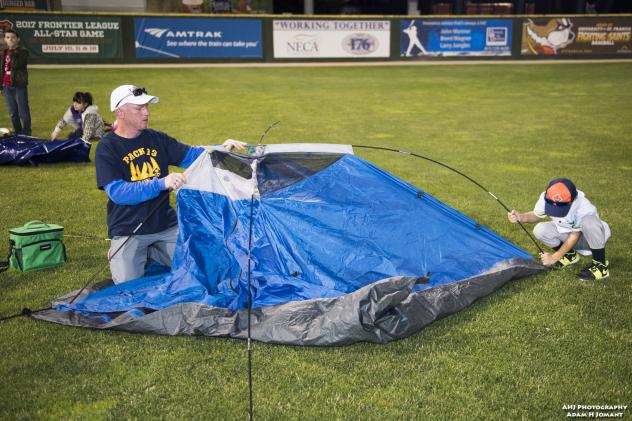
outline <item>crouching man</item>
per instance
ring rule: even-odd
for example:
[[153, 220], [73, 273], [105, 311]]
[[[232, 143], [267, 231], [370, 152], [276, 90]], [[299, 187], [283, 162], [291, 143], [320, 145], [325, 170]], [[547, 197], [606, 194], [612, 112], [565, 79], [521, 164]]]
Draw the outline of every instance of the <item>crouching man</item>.
[[[150, 114], [148, 104], [158, 102], [158, 98], [149, 94], [145, 89], [130, 85], [122, 85], [112, 91], [110, 100], [111, 110], [115, 115], [117, 122], [116, 129], [104, 136], [98, 146], [95, 154], [97, 186], [108, 194], [107, 213], [108, 233], [112, 241], [109, 253], [112, 278], [115, 284], [142, 277], [148, 258], [170, 267], [178, 233], [176, 213], [165, 196], [172, 190], [180, 188], [186, 181], [182, 173], [169, 173], [169, 165], [187, 168], [204, 151], [204, 147], [193, 147], [182, 143], [162, 132], [147, 128]], [[246, 143], [230, 139], [222, 144], [228, 150], [246, 148]], [[122, 248], [112, 257], [123, 243]], [[141, 222], [142, 226], [134, 233]]]

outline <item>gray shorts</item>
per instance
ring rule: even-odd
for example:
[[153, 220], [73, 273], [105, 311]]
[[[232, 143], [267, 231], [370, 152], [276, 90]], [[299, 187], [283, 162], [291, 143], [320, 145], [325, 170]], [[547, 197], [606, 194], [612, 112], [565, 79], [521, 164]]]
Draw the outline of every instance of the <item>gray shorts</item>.
[[[177, 238], [179, 230], [177, 225], [159, 233], [142, 235], [133, 235], [115, 255], [110, 262], [110, 268], [113, 282], [117, 284], [143, 276], [146, 263], [149, 258], [157, 262], [167, 266], [171, 266]], [[116, 236], [112, 239], [108, 256], [111, 256], [125, 241], [129, 237], [125, 236]]]
[[[600, 249], [604, 248], [611, 234], [609, 225], [593, 214], [585, 217], [582, 222], [581, 235], [575, 247], [580, 254], [589, 255], [591, 249]], [[548, 222], [541, 222], [536, 225], [533, 231], [535, 236], [545, 245], [552, 248], [559, 246], [568, 239], [570, 233], [559, 233], [554, 222]]]

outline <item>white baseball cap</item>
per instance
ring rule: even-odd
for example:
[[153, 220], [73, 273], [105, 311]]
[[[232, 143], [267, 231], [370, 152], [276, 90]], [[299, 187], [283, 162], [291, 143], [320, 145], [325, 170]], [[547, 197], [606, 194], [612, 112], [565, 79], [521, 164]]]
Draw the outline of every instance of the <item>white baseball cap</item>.
[[159, 102], [159, 98], [148, 94], [145, 88], [139, 88], [133, 85], [122, 85], [112, 90], [110, 101], [112, 112], [124, 105], [128, 103], [140, 105]]

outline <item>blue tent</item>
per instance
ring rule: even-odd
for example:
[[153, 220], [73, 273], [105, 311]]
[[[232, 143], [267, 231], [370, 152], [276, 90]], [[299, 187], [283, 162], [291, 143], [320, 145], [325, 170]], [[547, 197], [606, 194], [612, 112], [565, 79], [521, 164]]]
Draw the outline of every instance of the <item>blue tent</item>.
[[79, 138], [62, 141], [48, 141], [30, 136], [20, 135], [14, 135], [0, 138], [0, 165], [22, 165], [27, 164], [36, 165], [42, 163], [71, 162], [90, 162], [89, 156], [91, 145]]
[[262, 145], [252, 156], [227, 153], [220, 148], [209, 148], [186, 172], [187, 183], [178, 193], [177, 202], [180, 232], [171, 269], [118, 285], [100, 284], [87, 289], [71, 304], [76, 292], [54, 301], [54, 308], [34, 317], [71, 325], [173, 335], [180, 334], [245, 337], [247, 330], [248, 262], [251, 258], [252, 338], [264, 342], [309, 345], [339, 345], [359, 341], [386, 342], [410, 335], [433, 321], [463, 308], [512, 279], [530, 275], [544, 269], [528, 253], [417, 188], [354, 155], [350, 145]]

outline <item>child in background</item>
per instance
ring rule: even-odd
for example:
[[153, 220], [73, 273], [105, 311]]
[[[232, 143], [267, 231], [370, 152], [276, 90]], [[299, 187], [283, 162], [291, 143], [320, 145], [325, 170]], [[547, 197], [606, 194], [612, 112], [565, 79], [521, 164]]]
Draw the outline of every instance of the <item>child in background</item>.
[[73, 104], [67, 109], [62, 118], [57, 124], [51, 135], [51, 140], [56, 140], [63, 129], [66, 125], [70, 125], [74, 129], [67, 138], [71, 139], [80, 137], [84, 141], [89, 142], [93, 140], [99, 140], [104, 134], [105, 128], [105, 124], [98, 112], [98, 107], [94, 105], [92, 95], [88, 92], [76, 92], [73, 97]]
[[[573, 182], [565, 178], [560, 178], [551, 181], [544, 192], [540, 196], [533, 210], [525, 213], [521, 213], [515, 210], [508, 213], [508, 218], [511, 223], [523, 222], [528, 223], [537, 223], [534, 229], [534, 234], [541, 242], [556, 251], [552, 253], [541, 253], [540, 257], [543, 265], [564, 268], [580, 261], [578, 254], [592, 254], [592, 262], [577, 274], [577, 278], [581, 280], [599, 280], [609, 277], [609, 263], [606, 259], [605, 246], [611, 232], [608, 224], [600, 219], [597, 209], [588, 199], [582, 191], [577, 190]], [[552, 221], [540, 222], [540, 220], [549, 217]]]

